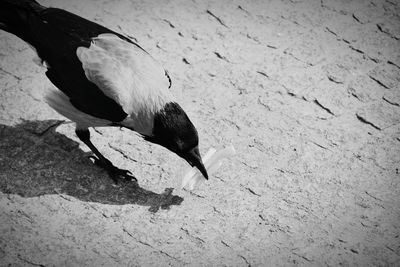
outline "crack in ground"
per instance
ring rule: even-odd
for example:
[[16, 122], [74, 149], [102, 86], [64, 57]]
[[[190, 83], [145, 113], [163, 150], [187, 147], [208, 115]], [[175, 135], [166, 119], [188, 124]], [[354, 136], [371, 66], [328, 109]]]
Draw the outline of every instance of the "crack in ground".
[[389, 61], [386, 62], [390, 65], [392, 65], [400, 69], [400, 66], [393, 62], [389, 60]]
[[269, 78], [271, 77], [264, 72], [260, 71], [256, 71], [257, 73], [267, 78]]
[[382, 99], [391, 105], [398, 106], [400, 106], [400, 104], [395, 102], [393, 102], [388, 99], [384, 96], [383, 95]]
[[383, 130], [380, 127], [369, 121], [361, 115], [360, 114], [356, 114], [357, 119], [362, 122], [369, 125], [378, 130]]
[[150, 244], [143, 241], [142, 241], [134, 236], [127, 230], [124, 227], [122, 228], [123, 232], [124, 232], [137, 242], [145, 246], [149, 247], [155, 251], [159, 252], [159, 253], [164, 255], [170, 258], [179, 262], [183, 262], [181, 260], [175, 257], [170, 255], [162, 250], [157, 249]]
[[240, 5], [238, 5], [238, 9], [242, 11], [248, 15], [251, 15], [251, 13], [245, 9]]
[[320, 0], [320, 6], [325, 9], [335, 13], [343, 15], [347, 15], [348, 13], [346, 11], [342, 10], [339, 11], [324, 4], [324, 0]]
[[[98, 213], [100, 213], [103, 217], [108, 218], [105, 213], [104, 213], [96, 208], [94, 205], [88, 204], [87, 206], [92, 209]], [[61, 197], [61, 194], [60, 195]]]
[[0, 66], [0, 71], [1, 71], [6, 74], [11, 76], [17, 80], [20, 81], [22, 80], [22, 78], [12, 73], [5, 70], [1, 67]]
[[312, 262], [313, 260], [307, 258], [306, 256], [302, 255], [299, 254], [293, 251], [291, 251], [291, 253], [301, 258], [302, 258], [308, 262]]
[[383, 201], [383, 200], [372, 195], [367, 191], [365, 191], [366, 194], [374, 199], [379, 201]]
[[[237, 256], [243, 259], [246, 263], [248, 267], [251, 267], [251, 265], [247, 259], [247, 258], [242, 255], [238, 254], [237, 255]], [[232, 247], [222, 240], [220, 240], [221, 244], [222, 244], [228, 248], [234, 251], [235, 251]]]
[[[357, 48], [350, 44], [350, 41], [347, 40], [341, 37], [335, 32], [328, 27], [325, 27], [325, 30], [330, 33], [336, 37], [338, 41], [341, 41], [347, 44], [350, 49], [360, 54], [364, 55], [373, 62], [378, 63], [380, 62], [380, 59], [377, 59], [372, 57], [363, 51]], [[398, 68], [400, 68], [400, 66], [396, 65], [396, 64], [390, 61], [386, 62], [395, 66]]]
[[200, 246], [204, 246], [203, 247], [205, 246], [203, 245], [207, 243], [202, 239], [189, 233], [188, 229], [182, 228], [184, 227], [179, 228], [187, 235], [190, 240], [194, 240], [192, 241]]
[[214, 212], [219, 214], [223, 216], [222, 212], [218, 210], [218, 209], [213, 206], [213, 210]]
[[308, 141], [315, 145], [325, 150], [327, 150], [331, 151], [329, 148], [319, 144], [311, 140]]
[[31, 261], [24, 258], [19, 254], [17, 254], [17, 256], [20, 260], [33, 266], [37, 266], [44, 267], [46, 266], [43, 264], [39, 264]]
[[192, 195], [196, 197], [203, 198], [204, 200], [205, 197], [197, 194], [191, 191], [189, 191], [190, 195]]
[[380, 63], [382, 61], [380, 59], [371, 57], [372, 56], [366, 55], [368, 58], [369, 59], [374, 62], [376, 63]]
[[286, 55], [292, 56], [290, 57], [294, 58], [297, 61], [307, 65], [307, 67], [315, 66], [313, 65], [315, 64], [305, 61], [304, 61], [301, 59], [297, 57], [292, 53], [285, 50], [285, 51], [282, 52]]
[[313, 102], [318, 106], [330, 114], [334, 116], [335, 114], [328, 108], [324, 106], [316, 99], [315, 98]]
[[250, 188], [248, 187], [246, 187], [244, 188], [252, 194], [256, 196], [261, 197], [261, 195], [255, 192]]
[[167, 23], [171, 28], [175, 28], [175, 24], [174, 26], [169, 20], [165, 19], [162, 20]]
[[123, 150], [111, 144], [109, 144], [109, 147], [115, 151], [120, 153], [124, 158], [135, 162], [138, 163], [138, 161], [137, 160], [132, 158], [126, 154]]
[[252, 169], [256, 169], [257, 167], [258, 166], [251, 165], [244, 161], [243, 160], [242, 164]]
[[391, 38], [396, 40], [400, 40], [400, 38], [399, 38], [383, 28], [381, 24], [376, 24], [376, 25], [380, 32], [381, 32], [387, 35]]
[[93, 127], [93, 130], [100, 135], [103, 136], [103, 133], [99, 130], [97, 128]]
[[[259, 96], [257, 100], [257, 103], [265, 108], [269, 111], [271, 111], [271, 109], [267, 104], [262, 101], [261, 96]], [[262, 152], [265, 152], [263, 151], [262, 151], [256, 147], [256, 148]]]
[[241, 131], [241, 128], [238, 124], [231, 120], [224, 118], [223, 121], [224, 121], [231, 125], [235, 126], [238, 131]]
[[244, 35], [249, 39], [257, 43], [257, 44], [261, 44], [261, 42], [256, 38], [258, 37], [251, 36], [248, 32], [246, 35], [243, 33], [240, 34]]
[[222, 240], [220, 242], [224, 245], [229, 248], [231, 248], [229, 245]]
[[365, 52], [359, 49], [354, 47], [355, 46], [349, 45], [349, 48], [354, 51], [361, 54], [365, 54]]
[[328, 74], [327, 76], [328, 80], [337, 84], [343, 84], [343, 82], [342, 81], [338, 81], [336, 78], [336, 77], [333, 76]]
[[[290, 88], [289, 88], [283, 84], [282, 84], [278, 81], [274, 79], [273, 81], [277, 82], [281, 87], [285, 89], [287, 95], [289, 95], [291, 97], [309, 102], [304, 96], [301, 96], [296, 94], [292, 92], [291, 92]], [[282, 92], [278, 92], [278, 93], [282, 95]]]
[[368, 77], [377, 83], [381, 86], [387, 89], [390, 89], [388, 86], [383, 83], [377, 78], [373, 77], [372, 75], [368, 75]]
[[126, 159], [130, 160], [139, 164], [142, 164], [150, 166], [158, 166], [159, 168], [159, 165], [155, 163], [151, 163], [140, 161], [137, 160], [129, 156], [121, 149], [111, 144], [109, 144], [109, 147], [115, 151], [119, 153]]
[[218, 58], [227, 62], [230, 63], [230, 61], [224, 56], [223, 56], [218, 52], [214, 51], [214, 53]]
[[301, 27], [306, 28], [304, 25], [302, 25], [295, 20], [290, 19], [282, 15], [280, 17], [285, 20], [290, 22], [296, 25]]
[[214, 14], [209, 10], [207, 10], [206, 13], [213, 17], [215, 19], [223, 26], [227, 28], [229, 28], [219, 17]]
[[395, 251], [395, 250], [390, 247], [387, 245], [385, 245], [386, 248], [395, 253], [398, 255]]
[[339, 37], [337, 33], [332, 30], [328, 27], [325, 27], [326, 31], [334, 35], [334, 36]]
[[358, 18], [357, 17], [353, 12], [352, 16], [354, 20], [355, 19], [358, 23], [363, 24], [365, 24]]
[[246, 263], [248, 267], [251, 267], [251, 265], [247, 259], [248, 258], [246, 258], [242, 255], [238, 254], [239, 257], [243, 259]]
[[22, 210], [17, 210], [18, 215], [19, 214], [24, 218], [31, 224], [34, 224], [34, 220], [25, 212]]

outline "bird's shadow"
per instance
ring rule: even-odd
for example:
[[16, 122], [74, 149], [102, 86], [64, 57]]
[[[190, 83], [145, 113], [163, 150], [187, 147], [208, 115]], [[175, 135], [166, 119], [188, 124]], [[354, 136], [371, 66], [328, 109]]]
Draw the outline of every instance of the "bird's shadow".
[[155, 212], [160, 209], [167, 209], [174, 205], [180, 205], [184, 199], [172, 193], [173, 189], [168, 188], [160, 194], [141, 188], [136, 182], [122, 181], [116, 186], [106, 173], [92, 163], [87, 157], [91, 154], [80, 151], [78, 143], [55, 131], [56, 127], [63, 121], [51, 120], [44, 121], [26, 121], [15, 126], [0, 125], [0, 190], [4, 193], [18, 194], [24, 197], [32, 197], [49, 194], [66, 194], [83, 201], [117, 205], [130, 204], [149, 206], [150, 211]]

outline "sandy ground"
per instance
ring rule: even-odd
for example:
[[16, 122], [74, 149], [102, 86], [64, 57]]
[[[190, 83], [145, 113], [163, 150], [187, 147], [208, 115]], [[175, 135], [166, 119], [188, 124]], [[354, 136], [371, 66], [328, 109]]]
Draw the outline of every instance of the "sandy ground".
[[49, 108], [43, 101], [43, 95], [49, 86], [43, 69], [33, 63], [34, 53], [24, 42], [9, 34], [0, 31], [0, 266], [225, 266], [400, 266], [400, 1], [293, 0], [277, 1], [160, 1], [39, 1], [46, 6], [60, 7], [96, 21], [133, 38], [163, 64], [172, 77], [172, 91], [198, 128], [203, 153], [211, 146], [222, 147], [232, 143], [239, 152], [235, 158], [226, 162], [207, 182], [191, 193], [179, 189], [180, 180], [187, 166], [181, 159], [162, 148], [146, 143], [128, 130], [99, 128], [92, 131], [93, 141], [116, 165], [131, 170], [138, 179], [139, 188], [128, 182], [115, 186], [103, 171], [92, 165], [88, 157], [89, 151], [74, 135], [74, 126]]

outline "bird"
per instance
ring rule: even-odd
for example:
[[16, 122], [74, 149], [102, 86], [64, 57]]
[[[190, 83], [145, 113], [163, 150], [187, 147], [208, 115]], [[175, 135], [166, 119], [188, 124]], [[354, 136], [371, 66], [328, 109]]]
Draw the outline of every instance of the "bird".
[[167, 71], [145, 50], [133, 40], [104, 26], [62, 9], [43, 6], [34, 0], [0, 0], [0, 29], [15, 35], [30, 45], [36, 53], [39, 61], [46, 69], [45, 74], [55, 87], [44, 96], [46, 103], [57, 112], [75, 123], [75, 132], [78, 138], [89, 147], [93, 154], [92, 158], [95, 164], [104, 169], [116, 184], [121, 180], [137, 180], [130, 171], [118, 168], [97, 149], [90, 139], [90, 127], [123, 127], [131, 130], [147, 141], [165, 148], [174, 153], [199, 170], [206, 180], [208, 174], [201, 157], [199, 149], [199, 138], [197, 130], [186, 113], [171, 94], [171, 79]]

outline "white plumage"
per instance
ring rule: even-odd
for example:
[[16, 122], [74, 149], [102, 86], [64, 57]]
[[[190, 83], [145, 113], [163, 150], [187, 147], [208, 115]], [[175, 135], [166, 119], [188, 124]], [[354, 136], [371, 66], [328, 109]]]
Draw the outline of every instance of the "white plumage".
[[74, 107], [71, 103], [69, 97], [65, 95], [62, 91], [58, 90], [55, 88], [51, 88], [45, 97], [45, 101], [55, 110], [60, 114], [67, 118], [76, 123], [76, 129], [86, 129], [89, 127], [95, 127], [108, 126], [113, 122], [103, 119], [97, 118], [81, 111]]
[[[113, 34], [102, 34], [93, 39], [89, 48], [83, 47], [79, 47], [76, 52], [77, 55], [82, 64], [86, 77], [98, 87], [104, 94], [120, 104], [128, 116], [121, 124], [142, 134], [151, 135], [153, 124], [153, 118], [155, 113], [163, 108], [165, 104], [173, 100], [172, 95], [168, 89], [169, 85], [169, 80], [160, 64], [147, 53], [136, 45], [127, 42]], [[67, 97], [62, 92], [51, 92], [46, 98], [50, 106], [54, 108], [59, 113], [76, 122], [79, 127], [86, 127], [105, 126], [110, 124], [110, 121], [99, 119], [81, 112], [72, 106]]]

